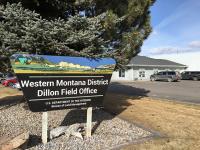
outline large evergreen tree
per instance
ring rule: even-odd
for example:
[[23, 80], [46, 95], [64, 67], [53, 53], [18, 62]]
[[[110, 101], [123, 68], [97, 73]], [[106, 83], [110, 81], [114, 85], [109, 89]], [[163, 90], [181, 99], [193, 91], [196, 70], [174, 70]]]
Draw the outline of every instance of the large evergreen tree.
[[[115, 58], [120, 65], [128, 62], [128, 60], [139, 52], [143, 42], [147, 38], [151, 31], [150, 20], [150, 14], [149, 9], [155, 0], [62, 0], [29, 0], [31, 1], [23, 0], [17, 0], [17, 2], [22, 2], [17, 4], [4, 4], [8, 1], [1, 1], [0, 12], [0, 55], [8, 56], [16, 52], [24, 52], [42, 54], [80, 56], [101, 57], [105, 57], [107, 56]], [[11, 3], [16, 2], [16, 0], [10, 0]]]

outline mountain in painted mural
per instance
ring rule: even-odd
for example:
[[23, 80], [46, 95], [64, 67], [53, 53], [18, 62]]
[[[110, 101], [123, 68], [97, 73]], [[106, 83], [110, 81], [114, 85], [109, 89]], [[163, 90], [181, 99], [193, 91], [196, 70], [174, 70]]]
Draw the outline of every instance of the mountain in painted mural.
[[89, 66], [84, 66], [79, 64], [75, 64], [67, 62], [63, 62], [63, 61], [58, 64], [58, 65], [63, 68], [71, 68], [84, 69], [93, 69]]
[[96, 68], [100, 69], [114, 69], [115, 68], [115, 64], [110, 64], [108, 65], [101, 65]]

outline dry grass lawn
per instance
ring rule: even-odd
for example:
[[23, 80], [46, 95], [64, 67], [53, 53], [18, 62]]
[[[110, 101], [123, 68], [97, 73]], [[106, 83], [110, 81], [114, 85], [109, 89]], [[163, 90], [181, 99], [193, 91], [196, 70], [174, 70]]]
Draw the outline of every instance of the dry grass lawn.
[[6, 108], [10, 106], [15, 105], [18, 103], [22, 102], [24, 100], [22, 94], [22, 92], [16, 89], [13, 89], [9, 87], [5, 87], [1, 85], [0, 86], [0, 108], [1, 106], [0, 110], [4, 108]]
[[22, 95], [22, 92], [16, 89], [10, 88], [11, 87], [6, 87], [0, 84], [0, 99], [8, 96], [13, 96]]
[[120, 117], [131, 122], [142, 124], [144, 127], [152, 129], [161, 133], [164, 137], [153, 139], [144, 143], [130, 145], [122, 149], [131, 150], [142, 150], [146, 149], [151, 150], [200, 150], [200, 105], [196, 105], [186, 104], [164, 100], [155, 100], [151, 98], [145, 97], [130, 97], [121, 95], [111, 94], [107, 94], [105, 102], [106, 109], [116, 114]]

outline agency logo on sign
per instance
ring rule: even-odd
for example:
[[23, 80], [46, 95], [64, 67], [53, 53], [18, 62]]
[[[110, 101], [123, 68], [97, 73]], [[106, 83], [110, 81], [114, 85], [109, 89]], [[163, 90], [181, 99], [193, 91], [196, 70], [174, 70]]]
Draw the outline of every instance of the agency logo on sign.
[[80, 57], [54, 56], [38, 55], [16, 54], [11, 57], [11, 63], [14, 70], [16, 74], [25, 97], [27, 99], [30, 110], [35, 112], [53, 110], [69, 108], [84, 107], [102, 107], [103, 99], [111, 79], [112, 73], [114, 69], [116, 64], [114, 59], [110, 58], [96, 58], [96, 59]]

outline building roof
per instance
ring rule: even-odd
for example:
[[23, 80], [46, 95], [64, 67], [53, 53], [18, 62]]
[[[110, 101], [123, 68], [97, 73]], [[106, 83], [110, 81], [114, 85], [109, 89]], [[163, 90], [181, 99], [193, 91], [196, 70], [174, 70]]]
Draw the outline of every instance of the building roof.
[[161, 66], [165, 67], [167, 66], [176, 67], [187, 67], [187, 66], [182, 64], [167, 60], [163, 59], [156, 59], [144, 56], [136, 56], [132, 58], [128, 65], [129, 66], [156, 66], [163, 67]]

